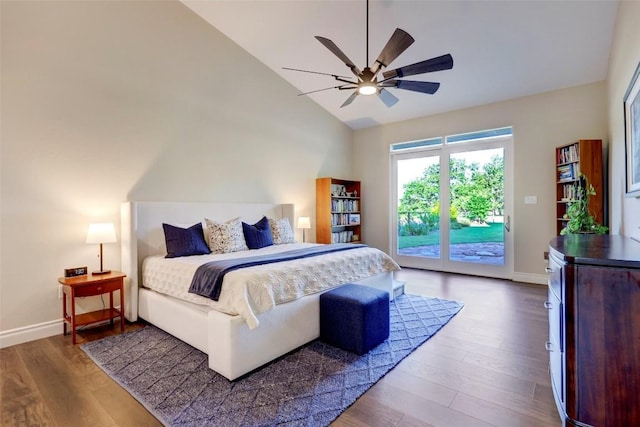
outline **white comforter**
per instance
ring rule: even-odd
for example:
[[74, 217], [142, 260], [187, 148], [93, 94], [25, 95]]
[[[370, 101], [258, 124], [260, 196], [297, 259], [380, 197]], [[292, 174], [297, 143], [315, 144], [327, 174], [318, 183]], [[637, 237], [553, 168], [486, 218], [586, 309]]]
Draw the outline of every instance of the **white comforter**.
[[161, 255], [149, 257], [143, 261], [143, 287], [190, 302], [209, 306], [219, 311], [232, 315], [241, 315], [251, 330], [259, 325], [257, 315], [273, 308], [277, 304], [288, 302], [338, 285], [355, 281], [388, 271], [395, 271], [400, 269], [396, 262], [382, 251], [369, 247], [353, 249], [296, 260], [238, 269], [225, 275], [219, 300], [216, 301], [188, 292], [193, 277], [197, 268], [201, 265], [210, 261], [268, 254], [292, 250], [314, 245], [314, 244], [295, 243], [271, 246], [255, 250], [213, 255], [203, 255], [168, 259]]

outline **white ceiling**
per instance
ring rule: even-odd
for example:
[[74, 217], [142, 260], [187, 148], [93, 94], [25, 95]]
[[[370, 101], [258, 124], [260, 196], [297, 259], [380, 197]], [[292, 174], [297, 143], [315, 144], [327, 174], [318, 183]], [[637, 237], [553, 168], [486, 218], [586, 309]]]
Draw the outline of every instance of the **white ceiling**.
[[[391, 69], [450, 53], [454, 60], [454, 69], [413, 76], [408, 79], [441, 82], [439, 92], [431, 95], [396, 89], [389, 89], [400, 101], [389, 109], [375, 96], [358, 96], [350, 106], [339, 108], [351, 92], [334, 89], [307, 95], [348, 126], [357, 129], [529, 95], [606, 79], [618, 2], [614, 0], [504, 0], [498, 1], [422, 0], [371, 0], [369, 8], [369, 66], [373, 62], [395, 29], [400, 28], [412, 35], [416, 41], [390, 65]], [[330, 39], [362, 70], [366, 61], [366, 0], [242, 0], [230, 1], [208, 0], [181, 0], [191, 9], [302, 92], [339, 85], [332, 77], [285, 70], [281, 67], [299, 68], [350, 77], [349, 69], [334, 55], [313, 37], [319, 35]]]

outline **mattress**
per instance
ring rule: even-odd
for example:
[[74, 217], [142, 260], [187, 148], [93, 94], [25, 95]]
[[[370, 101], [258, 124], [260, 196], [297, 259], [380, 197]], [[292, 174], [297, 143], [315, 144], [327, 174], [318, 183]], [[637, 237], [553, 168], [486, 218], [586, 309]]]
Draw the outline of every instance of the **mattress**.
[[272, 309], [275, 305], [284, 303], [334, 287], [386, 272], [400, 270], [398, 264], [384, 252], [370, 247], [359, 248], [301, 259], [245, 268], [230, 272], [225, 275], [219, 299], [216, 301], [188, 292], [193, 276], [200, 265], [211, 261], [277, 253], [317, 245], [306, 243], [295, 243], [269, 246], [261, 249], [221, 254], [201, 255], [176, 258], [165, 258], [161, 255], [148, 257], [143, 261], [142, 276], [142, 285], [146, 288], [189, 302], [206, 306], [230, 315], [240, 315], [251, 330], [259, 325], [258, 315]]

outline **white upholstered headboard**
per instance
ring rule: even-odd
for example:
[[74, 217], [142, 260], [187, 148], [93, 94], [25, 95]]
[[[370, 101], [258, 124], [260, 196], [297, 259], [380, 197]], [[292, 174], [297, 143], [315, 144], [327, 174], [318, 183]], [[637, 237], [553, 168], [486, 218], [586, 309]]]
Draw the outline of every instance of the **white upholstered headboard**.
[[255, 223], [264, 216], [272, 218], [288, 218], [292, 227], [294, 227], [294, 204], [218, 203], [194, 202], [159, 202], [131, 201], [121, 203], [121, 267], [123, 272], [127, 274], [125, 289], [125, 317], [130, 321], [137, 321], [138, 297], [138, 286], [141, 279], [140, 275], [142, 262], [147, 256], [166, 253], [162, 223], [190, 226], [206, 218], [219, 221], [225, 221], [240, 216], [244, 222]]

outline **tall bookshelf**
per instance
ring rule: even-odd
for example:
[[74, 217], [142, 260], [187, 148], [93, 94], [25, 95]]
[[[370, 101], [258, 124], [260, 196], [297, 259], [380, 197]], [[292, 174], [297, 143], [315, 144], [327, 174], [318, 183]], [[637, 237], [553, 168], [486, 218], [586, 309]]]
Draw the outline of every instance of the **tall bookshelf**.
[[325, 177], [316, 179], [316, 242], [329, 244], [334, 243], [358, 243], [362, 241], [361, 223], [362, 219], [361, 210], [361, 181], [355, 181]]
[[574, 197], [576, 188], [579, 184], [579, 177], [581, 173], [586, 176], [588, 181], [595, 189], [596, 195], [590, 197], [589, 207], [591, 212], [599, 222], [604, 223], [604, 196], [603, 175], [602, 140], [580, 140], [573, 143], [556, 148], [556, 203], [557, 207], [556, 218], [556, 232], [558, 236], [568, 220], [564, 218], [568, 204]]

